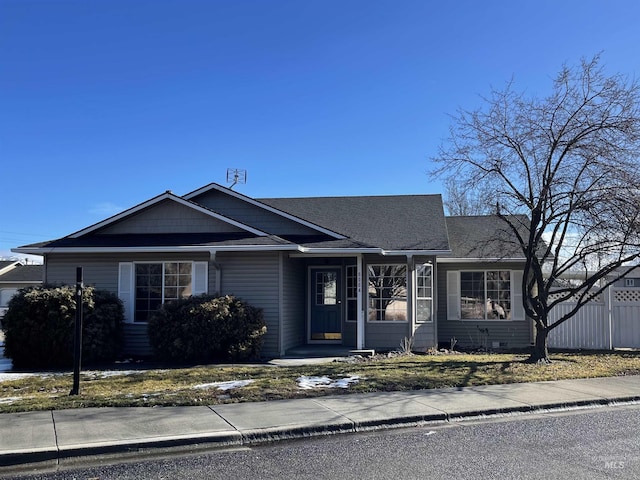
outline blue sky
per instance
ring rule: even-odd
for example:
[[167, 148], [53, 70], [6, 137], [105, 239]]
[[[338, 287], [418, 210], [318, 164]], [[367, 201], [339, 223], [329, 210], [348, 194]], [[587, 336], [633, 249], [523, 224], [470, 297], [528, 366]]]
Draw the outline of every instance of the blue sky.
[[640, 76], [640, 3], [635, 0], [476, 1], [380, 0], [126, 0], [0, 0], [0, 257], [11, 255], [10, 248], [64, 236], [168, 190], [181, 195], [214, 181], [225, 186], [227, 167], [247, 169], [247, 183], [234, 188], [251, 197], [442, 193], [442, 186], [429, 177], [430, 161], [447, 134], [451, 115], [458, 109], [480, 106], [480, 96], [514, 78], [517, 88], [542, 95], [563, 63], [573, 63], [600, 52], [608, 71]]

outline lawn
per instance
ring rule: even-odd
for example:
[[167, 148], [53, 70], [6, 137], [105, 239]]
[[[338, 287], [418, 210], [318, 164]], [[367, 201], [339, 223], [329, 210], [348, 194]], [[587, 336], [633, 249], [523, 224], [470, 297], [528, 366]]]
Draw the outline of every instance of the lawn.
[[[72, 373], [57, 373], [0, 381], [0, 413], [39, 410], [111, 406], [155, 406], [200, 405], [311, 397], [332, 394], [343, 394], [382, 391], [400, 391], [424, 389], [623, 375], [640, 375], [640, 352], [558, 353], [551, 356], [553, 361], [549, 366], [523, 363], [526, 354], [469, 354], [407, 355], [390, 358], [380, 357], [352, 362], [334, 362], [310, 366], [294, 367], [277, 367], [268, 365], [198, 366], [187, 368], [171, 368], [144, 370], [124, 370], [125, 366], [120, 365], [119, 369], [82, 371], [79, 396], [69, 396], [73, 381]], [[300, 377], [328, 377], [325, 381], [347, 379], [346, 388], [300, 388]], [[228, 386], [219, 382], [241, 382]]]

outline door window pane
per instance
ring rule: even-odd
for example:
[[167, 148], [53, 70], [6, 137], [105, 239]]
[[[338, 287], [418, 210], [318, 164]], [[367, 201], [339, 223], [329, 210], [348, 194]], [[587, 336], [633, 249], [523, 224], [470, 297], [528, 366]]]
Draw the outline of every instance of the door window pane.
[[316, 272], [316, 305], [337, 305], [337, 276], [336, 272]]

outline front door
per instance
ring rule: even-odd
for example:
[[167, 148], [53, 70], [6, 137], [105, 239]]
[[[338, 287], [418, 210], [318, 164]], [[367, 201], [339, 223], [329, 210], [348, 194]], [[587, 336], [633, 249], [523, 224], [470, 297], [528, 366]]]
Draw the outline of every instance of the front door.
[[315, 267], [310, 269], [309, 322], [309, 341], [313, 343], [339, 343], [342, 338], [342, 295], [341, 268]]

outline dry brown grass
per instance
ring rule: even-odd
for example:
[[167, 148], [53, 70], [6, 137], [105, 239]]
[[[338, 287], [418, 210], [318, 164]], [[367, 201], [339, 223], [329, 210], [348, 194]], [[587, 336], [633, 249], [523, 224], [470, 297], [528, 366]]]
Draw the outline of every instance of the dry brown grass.
[[[70, 373], [36, 376], [0, 382], [0, 412], [7, 412], [107, 406], [199, 405], [295, 398], [335, 394], [381, 391], [396, 391], [565, 379], [640, 374], [640, 353], [636, 352], [595, 353], [553, 353], [551, 365], [524, 364], [527, 355], [502, 354], [411, 355], [369, 360], [354, 363], [336, 362], [304, 367], [242, 366], [200, 366], [188, 368], [157, 369], [133, 372], [101, 371], [83, 372], [80, 385], [80, 395], [69, 396], [73, 379]], [[346, 389], [326, 389], [300, 390], [296, 379], [301, 376], [325, 376], [335, 379], [356, 375], [362, 380]], [[216, 382], [251, 379], [254, 383], [224, 392], [214, 387], [194, 388], [198, 385]]]

